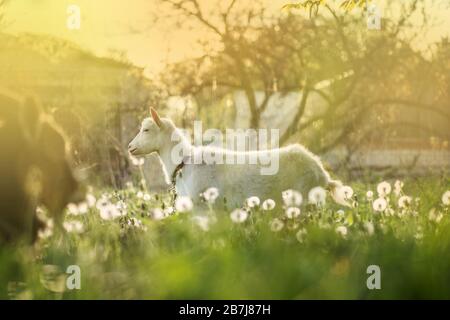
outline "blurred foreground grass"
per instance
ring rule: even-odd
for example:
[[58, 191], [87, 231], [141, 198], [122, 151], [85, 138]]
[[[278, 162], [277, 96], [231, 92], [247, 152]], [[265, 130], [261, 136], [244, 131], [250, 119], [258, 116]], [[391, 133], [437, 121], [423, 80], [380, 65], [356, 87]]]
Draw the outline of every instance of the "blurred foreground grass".
[[[381, 213], [374, 210], [372, 201], [367, 200], [366, 190], [372, 189], [377, 199], [377, 186], [354, 185], [354, 208], [341, 208], [328, 202], [321, 209], [311, 205], [303, 207], [299, 218], [288, 219], [280, 203], [270, 212], [259, 207], [253, 208], [243, 223], [232, 222], [229, 212], [216, 212], [213, 205], [200, 216], [195, 207], [192, 212], [168, 214], [172, 210], [164, 206], [165, 212], [153, 209], [162, 207], [161, 197], [150, 196], [131, 185], [125, 190], [118, 191], [94, 190], [84, 207], [70, 207], [65, 227], [70, 231], [63, 237], [47, 232], [35, 247], [0, 248], [0, 274], [1, 298], [36, 299], [302, 299], [324, 299], [450, 298], [450, 208], [442, 203], [442, 195], [450, 186], [449, 179], [408, 181], [398, 197], [393, 191], [385, 197], [389, 202], [388, 207]], [[81, 290], [66, 289], [66, 268], [70, 265], [79, 265], [81, 272]], [[381, 290], [367, 290], [367, 266], [374, 264], [381, 267]], [[403, 195], [412, 196], [410, 205], [399, 207], [398, 198]], [[121, 214], [117, 217], [104, 207], [113, 204]]]

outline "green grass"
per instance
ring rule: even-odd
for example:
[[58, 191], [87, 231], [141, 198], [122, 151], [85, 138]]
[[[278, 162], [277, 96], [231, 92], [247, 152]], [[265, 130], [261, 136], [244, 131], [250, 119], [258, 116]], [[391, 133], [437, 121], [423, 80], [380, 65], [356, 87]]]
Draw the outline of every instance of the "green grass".
[[[191, 219], [197, 212], [174, 214], [163, 220], [153, 220], [150, 215], [153, 208], [162, 206], [161, 197], [147, 201], [137, 197], [137, 189], [131, 188], [120, 191], [94, 191], [98, 198], [101, 192], [107, 192], [113, 204], [122, 199], [127, 205], [127, 215], [113, 220], [103, 220], [94, 206], [84, 215], [68, 215], [66, 221], [77, 220], [82, 222], [85, 230], [81, 233], [70, 232], [63, 237], [55, 235], [43, 239], [33, 248], [22, 246], [0, 249], [0, 274], [1, 298], [44, 299], [269, 299], [329, 299], [450, 298], [450, 225], [449, 208], [442, 205], [441, 196], [450, 186], [448, 178], [435, 181], [416, 180], [405, 183], [404, 193], [421, 199], [400, 215], [396, 195], [390, 194], [392, 215], [375, 213], [365, 195], [369, 187], [376, 192], [376, 186], [353, 185], [358, 200], [355, 208], [346, 208], [342, 218], [337, 212], [339, 207], [328, 202], [323, 208], [303, 207], [299, 219], [287, 220], [280, 204], [271, 212], [253, 208], [248, 219], [242, 224], [233, 223], [228, 212], [216, 212], [213, 205], [206, 214], [211, 221], [208, 232], [203, 230]], [[65, 288], [66, 268], [70, 265], [79, 265], [81, 269], [81, 290], [69, 290]], [[381, 290], [367, 290], [367, 266], [374, 264], [381, 267]], [[284, 228], [277, 232], [271, 231], [271, 223], [275, 217], [284, 221]], [[432, 207], [443, 215], [438, 223], [428, 216]], [[345, 226], [348, 232], [345, 237], [335, 231], [338, 226]], [[131, 216], [141, 221], [143, 226], [129, 225]], [[369, 221], [375, 227], [372, 234], [367, 226]], [[301, 237], [297, 236], [300, 230], [307, 230]]]

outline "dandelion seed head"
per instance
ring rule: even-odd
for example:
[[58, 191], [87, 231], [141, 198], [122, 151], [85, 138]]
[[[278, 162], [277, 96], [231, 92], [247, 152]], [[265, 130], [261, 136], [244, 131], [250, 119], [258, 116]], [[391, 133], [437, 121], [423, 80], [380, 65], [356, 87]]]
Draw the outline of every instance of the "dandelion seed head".
[[165, 215], [164, 211], [159, 208], [156, 208], [151, 211], [151, 217], [155, 220], [161, 220], [165, 218], [166, 218], [166, 213]]
[[354, 193], [353, 189], [349, 186], [341, 186], [343, 187], [339, 188], [339, 192], [341, 193], [343, 199], [348, 200], [352, 197]]
[[172, 215], [175, 211], [174, 207], [170, 206], [168, 207], [167, 207], [163, 210], [164, 214], [166, 217]]
[[338, 234], [343, 237], [346, 237], [348, 233], [348, 231], [347, 227], [343, 226], [338, 226], [335, 230], [337, 234]]
[[398, 200], [398, 204], [399, 208], [405, 209], [411, 206], [413, 199], [411, 197], [404, 195], [405, 196], [401, 196]]
[[129, 226], [138, 228], [142, 228], [143, 226], [142, 221], [136, 218], [132, 217], [128, 219], [127, 224]]
[[96, 203], [96, 208], [99, 210], [101, 210], [109, 205], [110, 205], [109, 199], [108, 199], [104, 196], [102, 196]]
[[368, 192], [367, 190], [366, 197], [368, 201], [374, 200], [373, 199], [374, 195], [373, 191], [369, 190]]
[[46, 239], [52, 236], [53, 234], [54, 224], [52, 219], [48, 219], [45, 224], [45, 228], [38, 231], [38, 237], [41, 239]]
[[79, 214], [78, 207], [77, 205], [73, 203], [69, 203], [67, 206], [67, 208], [68, 214], [73, 215], [77, 215]]
[[379, 183], [377, 187], [377, 191], [380, 197], [384, 197], [390, 194], [392, 188], [389, 182], [385, 181]]
[[123, 200], [119, 200], [116, 204], [116, 208], [119, 210], [125, 210], [127, 209], [127, 205]]
[[394, 193], [396, 196], [400, 196], [400, 194], [401, 194], [404, 183], [402, 181], [398, 180], [396, 180], [394, 184]]
[[282, 230], [284, 226], [284, 224], [280, 219], [276, 218], [272, 220], [270, 226], [272, 231], [274, 232], [278, 232]]
[[387, 207], [387, 203], [386, 199], [382, 198], [377, 198], [373, 203], [373, 209], [378, 212], [381, 212], [385, 211]]
[[293, 219], [299, 217], [301, 212], [300, 209], [297, 207], [290, 207], [285, 210], [285, 212], [286, 216], [290, 219]]
[[81, 215], [86, 214], [88, 212], [89, 208], [89, 204], [86, 202], [82, 202], [78, 204], [78, 213]]
[[364, 223], [364, 228], [368, 234], [370, 236], [374, 234], [374, 224], [372, 222], [368, 221]]
[[116, 205], [110, 203], [104, 206], [99, 209], [100, 217], [104, 220], [112, 220], [122, 216], [123, 214], [121, 211], [117, 209]]
[[246, 199], [246, 204], [248, 208], [252, 208], [256, 207], [260, 205], [260, 199], [258, 197], [254, 196], [250, 197]]
[[82, 223], [79, 221], [67, 221], [63, 222], [63, 227], [67, 232], [72, 233], [81, 233], [84, 231], [84, 227]]
[[341, 209], [339, 209], [336, 213], [337, 217], [340, 219], [344, 218], [345, 216], [345, 211]]
[[282, 192], [282, 198], [285, 205], [286, 206], [288, 207], [293, 206], [300, 206], [303, 200], [301, 193], [295, 190], [290, 189]]
[[217, 188], [213, 187], [212, 187], [210, 188], [209, 188], [203, 192], [202, 196], [205, 201], [211, 204], [214, 204], [219, 195], [219, 191]]
[[307, 234], [307, 230], [303, 228], [302, 228], [297, 231], [296, 236], [297, 240], [301, 243], [303, 243], [305, 239], [305, 237]]
[[230, 213], [230, 217], [233, 222], [236, 223], [242, 223], [246, 221], [248, 217], [248, 213], [246, 210], [242, 209], [235, 209]]
[[266, 211], [269, 211], [274, 209], [276, 205], [275, 201], [271, 199], [266, 199], [262, 204], [262, 209]]
[[309, 203], [320, 206], [323, 206], [325, 203], [326, 196], [326, 192], [322, 187], [318, 186], [311, 189], [308, 194], [308, 199]]
[[175, 207], [176, 211], [182, 213], [191, 211], [193, 207], [193, 203], [189, 196], [181, 196], [177, 198], [175, 202]]

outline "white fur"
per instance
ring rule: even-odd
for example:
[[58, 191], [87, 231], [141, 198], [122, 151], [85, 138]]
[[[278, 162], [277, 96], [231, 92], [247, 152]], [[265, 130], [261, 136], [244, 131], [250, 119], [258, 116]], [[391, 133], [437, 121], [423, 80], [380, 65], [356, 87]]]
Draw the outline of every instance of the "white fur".
[[[195, 201], [199, 201], [199, 194], [210, 187], [216, 187], [220, 194], [219, 203], [223, 203], [225, 198], [228, 207], [235, 207], [243, 205], [245, 199], [251, 196], [257, 196], [262, 200], [270, 198], [279, 203], [281, 202], [281, 192], [288, 189], [293, 189], [301, 192], [304, 198], [307, 199], [308, 191], [314, 187], [319, 186], [329, 189], [334, 200], [342, 205], [348, 205], [338, 194], [337, 190], [342, 184], [338, 181], [332, 180], [324, 168], [320, 160], [305, 148], [297, 143], [282, 148], [260, 151], [250, 151], [258, 153], [262, 152], [277, 153], [279, 161], [279, 169], [276, 175], [260, 175], [260, 164], [185, 164], [182, 171], [176, 182], [176, 190], [179, 195], [191, 197]], [[134, 155], [143, 155], [155, 152], [159, 155], [165, 171], [166, 178], [170, 183], [170, 178], [179, 163], [174, 163], [172, 156], [172, 150], [181, 140], [185, 149], [189, 150], [191, 155], [213, 151], [220, 153], [227, 154], [236, 152], [224, 149], [191, 145], [181, 131], [175, 127], [171, 120], [161, 117], [161, 127], [157, 125], [153, 119], [147, 117], [143, 122], [139, 133], [129, 145], [129, 151]], [[175, 140], [171, 136], [176, 135], [179, 139]]]

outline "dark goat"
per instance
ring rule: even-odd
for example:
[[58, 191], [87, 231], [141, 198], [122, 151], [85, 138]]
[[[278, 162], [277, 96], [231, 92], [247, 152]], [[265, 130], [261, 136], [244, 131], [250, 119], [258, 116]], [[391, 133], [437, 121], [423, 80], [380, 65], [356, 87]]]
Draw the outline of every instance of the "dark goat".
[[36, 205], [44, 205], [59, 226], [61, 222], [63, 209], [75, 194], [78, 188], [78, 184], [74, 176], [67, 157], [67, 145], [62, 133], [31, 99], [27, 99], [24, 103], [0, 92], [0, 218], [0, 242], [11, 242], [23, 238], [32, 241], [36, 240], [38, 231], [43, 225], [36, 215]]

